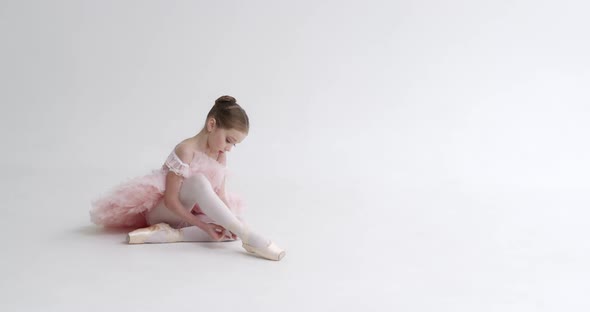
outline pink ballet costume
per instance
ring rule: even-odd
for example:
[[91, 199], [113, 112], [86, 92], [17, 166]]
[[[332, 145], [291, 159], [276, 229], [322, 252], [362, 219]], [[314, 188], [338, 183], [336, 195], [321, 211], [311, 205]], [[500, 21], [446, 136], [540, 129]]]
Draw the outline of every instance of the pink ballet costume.
[[[223, 182], [228, 173], [227, 168], [216, 160], [201, 152], [195, 152], [192, 161], [188, 164], [183, 163], [173, 150], [170, 154], [161, 168], [143, 176], [134, 178], [115, 187], [107, 194], [93, 201], [90, 216], [93, 223], [107, 227], [120, 227], [143, 228], [150, 224], [146, 218], [157, 205], [162, 205], [165, 186], [166, 175], [171, 171], [184, 177], [185, 179], [197, 174], [202, 174], [211, 184], [216, 194], [220, 194]], [[244, 209], [243, 201], [230, 193], [226, 193], [226, 199], [230, 210], [234, 215], [239, 217]], [[202, 216], [208, 220], [196, 203], [192, 210], [193, 214]], [[182, 227], [182, 224], [171, 225], [175, 227]]]

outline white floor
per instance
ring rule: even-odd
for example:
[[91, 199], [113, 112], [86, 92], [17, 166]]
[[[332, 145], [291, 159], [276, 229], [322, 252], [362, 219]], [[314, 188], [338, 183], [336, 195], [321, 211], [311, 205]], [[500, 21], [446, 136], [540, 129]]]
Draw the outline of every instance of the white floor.
[[[587, 222], [589, 198], [573, 190], [469, 190], [459, 187], [443, 189], [406, 189], [399, 184], [376, 189], [359, 185], [303, 186], [286, 181], [252, 183], [239, 187], [250, 194], [248, 201], [261, 204], [264, 216], [251, 206], [248, 219], [289, 251], [283, 261], [271, 262], [250, 256], [241, 249], [239, 242], [125, 245], [125, 230], [101, 230], [89, 222], [87, 212], [92, 193], [113, 181], [114, 177], [97, 173], [92, 180], [75, 172], [63, 172], [56, 181], [54, 172], [25, 172], [3, 176], [4, 210], [9, 213], [2, 221], [3, 252], [0, 307], [2, 311], [237, 311], [541, 311], [587, 311], [590, 306], [587, 300], [590, 256]], [[270, 198], [261, 196], [262, 190], [277, 195]], [[280, 203], [280, 207], [268, 208], [274, 203]], [[77, 191], [64, 191], [71, 186]]]

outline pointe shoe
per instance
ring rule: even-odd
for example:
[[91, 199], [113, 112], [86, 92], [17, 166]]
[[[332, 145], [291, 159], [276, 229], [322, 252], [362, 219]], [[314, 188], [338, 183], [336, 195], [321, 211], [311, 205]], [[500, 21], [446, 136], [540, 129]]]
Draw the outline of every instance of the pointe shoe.
[[181, 235], [180, 231], [171, 227], [165, 223], [159, 223], [145, 228], [141, 228], [128, 233], [127, 238], [128, 244], [159, 243], [168, 243], [177, 242], [181, 240]]
[[242, 244], [243, 248], [248, 252], [270, 260], [279, 261], [285, 256], [286, 252], [280, 248], [273, 242], [271, 241], [269, 245], [265, 247], [259, 248], [254, 247], [245, 243]]

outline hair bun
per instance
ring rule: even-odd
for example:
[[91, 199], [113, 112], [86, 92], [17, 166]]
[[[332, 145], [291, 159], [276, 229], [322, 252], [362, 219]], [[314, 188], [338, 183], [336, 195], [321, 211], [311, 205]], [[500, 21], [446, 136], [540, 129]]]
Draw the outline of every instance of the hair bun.
[[215, 105], [232, 105], [237, 104], [236, 101], [237, 100], [233, 97], [228, 95], [225, 95], [220, 97], [215, 101]]

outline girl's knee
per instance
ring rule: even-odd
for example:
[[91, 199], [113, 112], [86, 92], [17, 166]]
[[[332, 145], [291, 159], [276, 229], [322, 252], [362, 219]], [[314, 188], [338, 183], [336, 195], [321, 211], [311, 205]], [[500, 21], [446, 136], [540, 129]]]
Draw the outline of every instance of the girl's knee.
[[184, 180], [182, 187], [185, 188], [189, 189], [192, 191], [204, 190], [208, 189], [212, 189], [212, 187], [210, 183], [206, 177], [202, 174], [196, 174]]
[[186, 205], [193, 205], [198, 202], [200, 196], [204, 196], [205, 194], [210, 193], [213, 189], [210, 183], [207, 179], [203, 174], [196, 174], [184, 180], [180, 190], [180, 196], [181, 202]]

